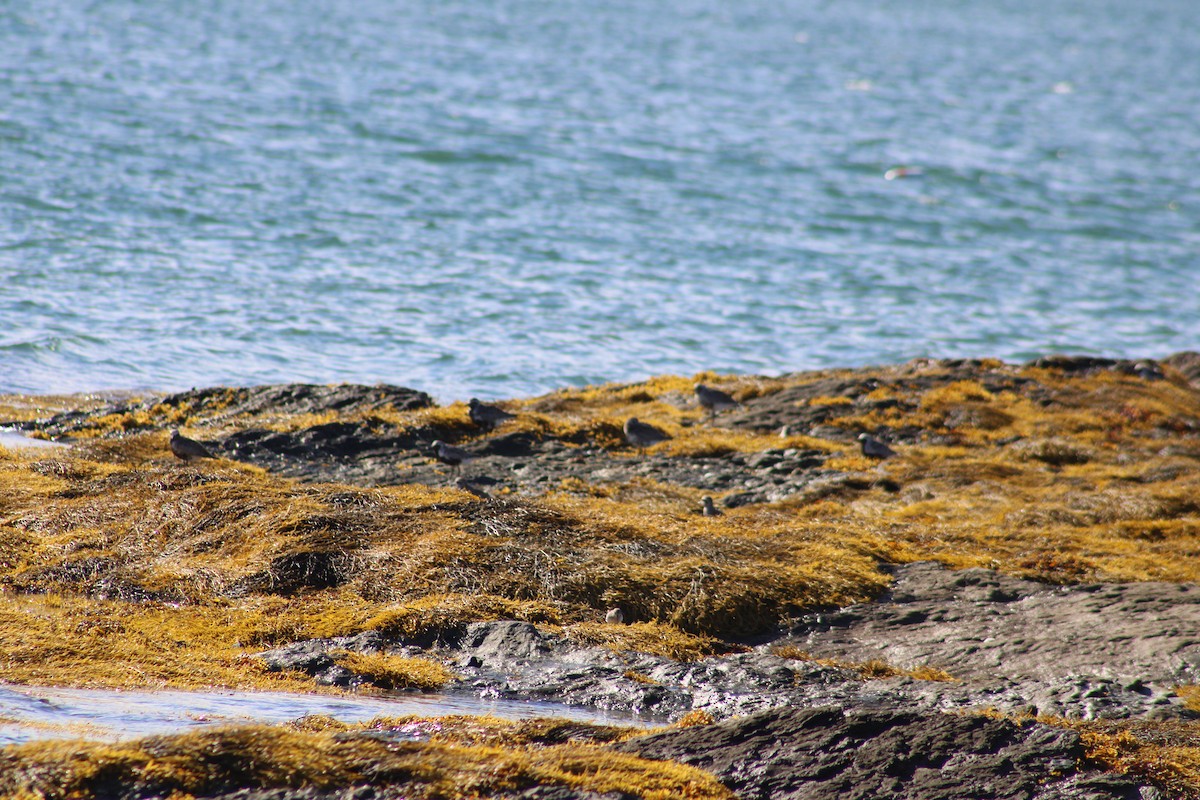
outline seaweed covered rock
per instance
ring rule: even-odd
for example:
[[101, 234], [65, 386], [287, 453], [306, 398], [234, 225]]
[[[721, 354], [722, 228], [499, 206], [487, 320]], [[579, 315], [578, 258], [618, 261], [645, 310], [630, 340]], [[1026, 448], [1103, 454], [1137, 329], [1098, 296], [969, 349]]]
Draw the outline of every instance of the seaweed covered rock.
[[139, 429], [155, 429], [191, 416], [211, 425], [224, 420], [238, 420], [244, 425], [252, 424], [251, 420], [306, 415], [361, 413], [385, 408], [408, 411], [429, 407], [434, 403], [428, 394], [412, 389], [382, 384], [373, 386], [350, 384], [321, 385], [293, 383], [247, 387], [209, 387], [165, 395], [129, 398], [101, 404], [86, 410], [68, 410], [37, 421], [13, 421], [0, 423], [55, 436], [74, 435], [82, 432], [105, 433], [125, 433]]
[[[771, 751], [786, 780], [759, 789], [807, 797], [793, 776], [817, 768], [813, 792], [846, 793], [856, 769], [879, 795], [890, 794], [885, 776], [925, 777], [932, 797], [958, 761], [920, 762], [887, 749], [926, 729], [973, 743], [962, 758], [1004, 777], [1009, 762], [1029, 766], [1028, 797], [1108, 797], [1125, 790], [1067, 769], [1059, 776], [1006, 751], [1043, 729], [993, 720], [959, 728], [945, 712], [1059, 716], [1071, 725], [1120, 725], [1109, 739], [1083, 740], [1087, 756], [1121, 770], [1157, 747], [1143, 775], [1193, 791], [1200, 783], [1200, 735], [1191, 733], [1200, 680], [1195, 545], [1200, 519], [1200, 396], [1194, 353], [1160, 361], [1054, 357], [1018, 366], [993, 360], [916, 360], [905, 364], [777, 376], [664, 376], [633, 384], [573, 388], [504, 403], [512, 418], [496, 429], [473, 421], [466, 403], [436, 406], [422, 393], [390, 387], [270, 387], [199, 390], [145, 400], [0, 398], [0, 415], [43, 437], [65, 437], [69, 449], [0, 452], [0, 583], [13, 636], [1, 641], [7, 681], [72, 683], [83, 669], [95, 685], [213, 685], [312, 689], [313, 681], [386, 690], [434, 684], [493, 697], [555, 700], [676, 719], [693, 711], [720, 720], [782, 708], [814, 713], [832, 706], [842, 715], [793, 734], [816, 740], [846, 723], [845, 754], [816, 751], [812, 764], [788, 766], [789, 753]], [[672, 437], [640, 452], [622, 439], [622, 421], [632, 417], [651, 422]], [[177, 426], [219, 457], [185, 462], [170, 455], [167, 432]], [[732, 396], [738, 405], [712, 415], [693, 396], [700, 381]], [[438, 439], [474, 456], [455, 470], [437, 462], [430, 449]], [[866, 433], [897, 453], [886, 460], [866, 458], [855, 441]], [[1183, 747], [1177, 776], [1161, 777], [1164, 750]], [[877, 754], [872, 763], [838, 760], [851, 751]], [[732, 772], [752, 797], [759, 779]], [[1049, 762], [1067, 744], [1051, 736]]]
[[1190, 351], [1183, 351], [1164, 359], [1162, 363], [1176, 370], [1194, 387], [1200, 389], [1200, 352]]

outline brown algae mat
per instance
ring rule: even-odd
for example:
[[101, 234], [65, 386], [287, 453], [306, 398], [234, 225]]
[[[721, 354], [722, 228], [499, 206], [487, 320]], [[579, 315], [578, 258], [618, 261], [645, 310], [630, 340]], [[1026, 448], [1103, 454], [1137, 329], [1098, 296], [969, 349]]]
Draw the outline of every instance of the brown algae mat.
[[[215, 687], [314, 690], [308, 675], [268, 672], [249, 654], [289, 642], [370, 631], [416, 639], [471, 620], [518, 619], [553, 628], [580, 642], [691, 660], [736, 649], [805, 612], [868, 601], [887, 588], [887, 565], [933, 559], [954, 568], [980, 567], [1055, 584], [1152, 581], [1200, 582], [1200, 355], [1182, 354], [1160, 362], [1058, 357], [1016, 366], [996, 361], [920, 361], [894, 366], [761, 377], [702, 375], [575, 389], [501, 404], [517, 418], [490, 431], [471, 423], [465, 403], [437, 407], [422, 393], [391, 387], [270, 387], [208, 390], [124, 399], [0, 397], [0, 422], [72, 445], [61, 449], [0, 449], [0, 662], [7, 682], [92, 687]], [[1171, 752], [1170, 785], [1200, 796], [1194, 731], [1160, 741], [1144, 727], [1089, 731], [1099, 762], [1130, 770]], [[452, 667], [421, 658], [383, 658], [357, 666], [383, 688], [434, 688], [454, 680]], [[643, 452], [624, 443], [620, 427], [629, 416], [654, 424], [672, 438]], [[742, 405], [710, 421], [691, 393], [698, 380], [732, 394]], [[206, 443], [218, 458], [181, 462], [166, 447], [172, 427]], [[429, 446], [440, 438], [478, 456], [458, 470], [436, 462]], [[881, 461], [862, 456], [856, 438], [865, 432], [885, 438], [898, 455]], [[287, 739], [317, 733], [271, 733], [273, 749], [308, 748]], [[615, 605], [633, 625], [604, 625], [604, 612]], [[48, 751], [8, 750], [7, 758], [49, 759]], [[703, 495], [715, 498], [718, 516], [699, 514]]]
[[[345, 725], [329, 718], [303, 718], [293, 725], [228, 727], [114, 744], [49, 740], [0, 749], [0, 796], [37, 798], [264, 797], [324, 797], [429, 798], [528, 797], [522, 790], [540, 786], [563, 792], [552, 796], [570, 798], [596, 797], [596, 793], [653, 800], [729, 800], [735, 796], [712, 775], [695, 767], [613, 751], [605, 745], [630, 737], [630, 731], [549, 720], [514, 723], [496, 719], [451, 717], [426, 719], [382, 719], [359, 725]], [[423, 741], [398, 741], [371, 735], [395, 732], [423, 736]]]

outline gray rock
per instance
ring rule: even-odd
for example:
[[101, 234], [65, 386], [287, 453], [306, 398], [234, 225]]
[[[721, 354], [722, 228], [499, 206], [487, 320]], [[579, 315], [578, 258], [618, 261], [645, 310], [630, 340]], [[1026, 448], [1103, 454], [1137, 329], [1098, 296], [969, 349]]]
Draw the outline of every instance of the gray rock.
[[468, 624], [465, 634], [456, 649], [477, 658], [490, 667], [511, 665], [549, 657], [561, 649], [562, 639], [541, 633], [533, 624], [517, 621], [501, 621]]
[[817, 655], [855, 661], [881, 659], [898, 666], [935, 666], [965, 680], [1055, 680], [1084, 675], [1114, 680], [1168, 684], [1200, 681], [1200, 586], [1154, 582], [1063, 587], [1024, 580], [981, 569], [953, 571], [928, 561], [897, 567], [891, 592], [879, 602], [843, 609], [834, 615], [814, 614], [803, 618], [785, 640]]
[[351, 670], [336, 663], [332, 654], [341, 651], [351, 651], [367, 653], [391, 652], [409, 655], [416, 649], [391, 648], [376, 631], [367, 631], [353, 636], [307, 640], [254, 654], [253, 658], [260, 660], [268, 671], [295, 671], [312, 675], [316, 683], [322, 685], [351, 686], [361, 683], [362, 679]]
[[1190, 351], [1184, 351], [1173, 355], [1163, 360], [1163, 363], [1179, 371], [1187, 382], [1194, 388], [1200, 389], [1200, 352]]
[[1130, 778], [1078, 770], [1083, 750], [1077, 734], [1069, 730], [1037, 725], [1023, 726], [975, 715], [955, 715], [882, 704], [846, 710], [835, 707], [804, 709], [780, 708], [713, 725], [670, 730], [618, 744], [614, 749], [648, 758], [676, 760], [713, 772], [742, 799], [807, 800], [813, 799], [866, 800], [885, 797], [891, 800], [1065, 800], [1069, 798], [1139, 799], [1141, 786]]

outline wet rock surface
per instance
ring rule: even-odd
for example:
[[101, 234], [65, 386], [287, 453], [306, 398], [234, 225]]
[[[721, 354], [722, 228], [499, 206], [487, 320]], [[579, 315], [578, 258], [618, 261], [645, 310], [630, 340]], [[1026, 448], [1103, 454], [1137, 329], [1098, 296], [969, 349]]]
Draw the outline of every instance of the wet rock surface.
[[[359, 785], [337, 790], [324, 791], [319, 789], [240, 790], [236, 792], [209, 796], [208, 800], [411, 800], [414, 796], [407, 787]], [[601, 794], [593, 792], [574, 789], [564, 786], [540, 785], [518, 790], [491, 793], [487, 796], [498, 800], [621, 800], [628, 795], [612, 793]], [[131, 795], [130, 800], [144, 798], [146, 795]]]
[[[802, 618], [792, 630], [743, 652], [686, 663], [646, 654], [577, 646], [564, 637], [518, 621], [478, 622], [437, 642], [389, 641], [373, 632], [347, 638], [301, 642], [258, 655], [269, 669], [294, 669], [310, 673], [323, 682], [348, 683], [355, 677], [347, 671], [331, 673], [326, 651], [353, 649], [411, 654], [423, 652], [448, 662], [463, 679], [455, 690], [502, 698], [551, 700], [672, 720], [696, 709], [721, 719], [780, 706], [811, 707], [885, 702], [950, 711], [991, 708], [1008, 713], [1091, 719], [1165, 719], [1193, 717], [1171, 687], [1193, 679], [1200, 666], [1200, 588], [1184, 585], [1152, 584], [1058, 587], [1004, 576], [987, 570], [952, 571], [931, 562], [897, 566], [895, 589], [884, 601]], [[937, 667], [954, 680], [923, 680], [902, 676], [865, 681], [851, 665], [876, 660], [904, 668]]]
[[985, 681], [993, 679], [1054, 681], [1080, 675], [1164, 685], [1200, 681], [1200, 586], [1167, 583], [1095, 584], [1056, 586], [1007, 576], [985, 569], [948, 570], [931, 562], [897, 567], [891, 589], [879, 602], [804, 617], [783, 641], [818, 655], [857, 661], [880, 659], [899, 666], [924, 665], [939, 667], [964, 680]]
[[715, 725], [667, 731], [616, 745], [616, 749], [644, 757], [675, 760], [713, 772], [742, 799], [818, 798], [869, 799], [994, 798], [1037, 800], [1079, 798], [1149, 798], [1134, 780], [1077, 769], [1083, 750], [1074, 732], [1033, 724], [1020, 726], [1008, 721], [975, 716], [945, 714], [882, 704], [847, 709], [836, 707], [774, 709]]
[[774, 502], [797, 494], [815, 499], [842, 491], [864, 491], [874, 484], [870, 479], [821, 468], [830, 455], [825, 451], [784, 448], [753, 454], [734, 454], [718, 457], [670, 457], [609, 450], [590, 444], [574, 446], [553, 438], [537, 438], [526, 433], [500, 433], [462, 445], [474, 458], [457, 470], [435, 462], [432, 443], [452, 435], [433, 427], [395, 435], [383, 433], [368, 423], [333, 423], [293, 433], [252, 430], [235, 433], [213, 444], [223, 456], [264, 467], [282, 475], [308, 481], [344, 482], [367, 486], [418, 483], [433, 486], [455, 485], [460, 478], [482, 492], [494, 494], [504, 489], [537, 495], [568, 480], [618, 484], [641, 478], [723, 494], [726, 508], [753, 502]]

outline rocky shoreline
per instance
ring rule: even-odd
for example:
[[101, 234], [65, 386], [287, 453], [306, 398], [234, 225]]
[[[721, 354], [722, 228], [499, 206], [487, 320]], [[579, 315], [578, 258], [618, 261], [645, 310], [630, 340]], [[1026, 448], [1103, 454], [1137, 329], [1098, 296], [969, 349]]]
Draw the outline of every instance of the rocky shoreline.
[[[522, 622], [474, 623], [425, 648], [373, 634], [302, 642], [257, 654], [268, 669], [308, 671], [318, 682], [351, 685], [359, 677], [335, 663], [330, 653], [346, 650], [434, 655], [455, 665], [463, 680], [457, 689], [488, 697], [555, 701], [637, 713], [670, 722], [697, 710], [723, 723], [709, 729], [666, 732], [622, 746], [630, 753], [677, 759], [713, 771], [742, 797], [1099, 798], [1165, 797], [1149, 784], [1077, 767], [1082, 755], [1076, 733], [1036, 721], [1037, 716], [1087, 720], [1194, 720], [1200, 715], [1184, 705], [1171, 687], [1196, 681], [1200, 668], [1200, 586], [1167, 584], [1051, 586], [978, 569], [953, 572], [930, 562], [896, 566], [894, 587], [878, 602], [805, 617], [787, 632], [744, 652], [688, 663], [642, 654], [581, 647]], [[948, 680], [921, 680], [906, 676], [867, 679], [850, 665], [875, 658], [891, 663], [943, 664]], [[803, 659], [778, 654], [811, 653]]]
[[[697, 710], [719, 720], [780, 706], [807, 707], [883, 702], [948, 711], [993, 710], [1012, 715], [1099, 719], [1197, 719], [1200, 714], [1186, 707], [1171, 688], [1200, 678], [1200, 586], [1170, 584], [1120, 584], [1055, 587], [979, 569], [952, 571], [928, 561], [894, 567], [893, 590], [878, 602], [806, 616], [781, 635], [737, 653], [684, 663], [652, 655], [580, 646], [527, 622], [510, 621], [470, 623], [426, 645], [390, 639], [374, 631], [351, 637], [303, 641], [256, 654], [268, 669], [306, 671], [320, 683], [351, 686], [359, 677], [329, 656], [339, 651], [394, 652], [408, 656], [429, 654], [452, 664], [463, 679], [457, 690], [506, 699], [548, 699], [674, 721]], [[943, 666], [944, 675], [924, 680], [904, 675], [868, 678], [849, 665], [873, 662]]]
[[[1078, 725], [1175, 726], [1190, 733], [1198, 713], [1176, 689], [1200, 683], [1200, 586], [1183, 580], [1110, 580], [1083, 556], [1058, 553], [1048, 535], [1046, 548], [1015, 553], [1002, 569], [956, 565], [953, 544], [939, 549], [939, 560], [878, 560], [887, 588], [868, 602], [810, 607], [770, 625], [723, 629], [720, 648], [706, 657], [682, 659], [571, 634], [571, 624], [543, 624], [536, 615], [456, 617], [410, 632], [369, 624], [343, 636], [293, 636], [249, 655], [267, 673], [309, 675], [317, 684], [352, 687], [370, 680], [347, 663], [345, 653], [431, 660], [448, 666], [458, 678], [446, 690], [496, 698], [545, 700], [641, 714], [653, 720], [701, 722], [605, 746], [617, 752], [699, 766], [743, 798], [1164, 798], [1181, 789], [1160, 776], [1118, 773], [1092, 757]], [[90, 457], [155, 464], [120, 442], [157, 441], [171, 415], [187, 417], [215, 454], [306, 484], [334, 482], [367, 488], [412, 485], [470, 489], [470, 504], [442, 502], [433, 512], [463, 515], [483, 540], [542, 536], [547, 524], [578, 525], [526, 504], [549, 492], [672, 503], [708, 492], [727, 515], [761, 508], [801, 527], [810, 508], [827, 515], [858, 503], [866, 516], [891, 503], [908, 516], [880, 518], [879, 527], [950, 514], [942, 499], [966, 491], [965, 514], [1017, 478], [1058, 493], [1065, 485], [1084, 499], [1058, 494], [1043, 507], [1018, 506], [999, 519], [1013, 532], [1048, 524], [1127, 537], [1133, 549], [1197, 536], [1197, 501], [1188, 497], [1200, 449], [1200, 355], [1181, 354], [1161, 362], [1058, 358], [1017, 367], [981, 361], [924, 362], [879, 370], [830, 371], [743, 391], [740, 406], [709, 426], [686, 393], [627, 387], [618, 392], [623, 405], [654, 403], [676, 414], [676, 440], [724, 435], [723, 441], [636, 454], [621, 446], [619, 426], [603, 415], [579, 422], [580, 396], [559, 393], [509, 407], [537, 422], [489, 431], [438, 408], [422, 393], [397, 387], [295, 386], [200, 390], [9, 422], [43, 437], [77, 440]], [[266, 577], [228, 582], [227, 597], [334, 589], [354, 576], [334, 547], [276, 559]], [[1083, 413], [1084, 380], [1095, 396], [1117, 385], [1124, 394], [1073, 438], [1020, 422], [1019, 413]], [[246, 787], [221, 797], [393, 797], [404, 791], [365, 785], [324, 791]], [[863, 430], [885, 437], [913, 467], [908, 472], [853, 459], [855, 436]], [[70, 585], [144, 602], [156, 599], [127, 575], [100, 571]], [[567, 798], [624, 797], [546, 783], [492, 796]], [[430, 458], [434, 441], [459, 442], [474, 456], [461, 475]], [[662, 624], [661, 609], [627, 592], [628, 631]], [[660, 545], [623, 530], [600, 547], [635, 553]], [[596, 612], [548, 594], [544, 619]], [[44, 574], [28, 568], [4, 580], [18, 592], [48, 585]], [[1158, 386], [1170, 386], [1180, 412], [1161, 412], [1148, 399]], [[716, 538], [704, 545], [720, 565], [724, 549], [750, 546]], [[1138, 497], [1136, 511], [1113, 506], [1127, 495]], [[696, 506], [672, 522], [688, 530]], [[708, 634], [714, 624], [696, 619], [693, 634]], [[1107, 464], [1098, 476], [1071, 468]]]

